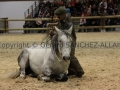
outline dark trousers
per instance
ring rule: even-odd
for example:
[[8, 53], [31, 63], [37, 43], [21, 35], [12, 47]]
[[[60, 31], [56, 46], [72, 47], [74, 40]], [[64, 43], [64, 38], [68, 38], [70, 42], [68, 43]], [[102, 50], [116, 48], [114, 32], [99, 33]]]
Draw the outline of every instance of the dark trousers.
[[80, 64], [78, 60], [74, 55], [75, 55], [75, 52], [76, 40], [73, 40], [72, 49], [71, 50], [71, 54], [70, 65], [68, 70], [68, 74], [73, 73], [75, 73], [77, 76], [77, 72], [78, 73], [81, 75], [85, 74], [84, 73], [83, 69]]

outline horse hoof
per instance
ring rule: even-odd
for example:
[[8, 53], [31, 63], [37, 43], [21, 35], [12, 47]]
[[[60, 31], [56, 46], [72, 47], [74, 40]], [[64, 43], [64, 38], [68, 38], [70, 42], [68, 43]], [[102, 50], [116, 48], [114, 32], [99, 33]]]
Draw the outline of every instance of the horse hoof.
[[24, 80], [26, 78], [22, 77], [19, 77], [19, 79]]
[[20, 74], [19, 79], [25, 79], [25, 75], [21, 75]]
[[46, 82], [50, 82], [50, 77], [42, 77], [42, 81], [43, 80]]
[[43, 78], [41, 77], [45, 77], [43, 76], [45, 75], [41, 74], [37, 76], [37, 79], [40, 80]]

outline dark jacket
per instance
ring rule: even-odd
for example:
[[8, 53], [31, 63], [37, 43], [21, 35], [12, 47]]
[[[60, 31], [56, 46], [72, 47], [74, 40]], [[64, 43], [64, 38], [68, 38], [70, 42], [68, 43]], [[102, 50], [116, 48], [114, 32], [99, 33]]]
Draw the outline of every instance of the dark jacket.
[[73, 39], [77, 40], [76, 39], [76, 36], [74, 26], [72, 21], [68, 15], [66, 15], [65, 19], [60, 21], [59, 19], [58, 22], [58, 28], [64, 30], [68, 30], [73, 24], [73, 28], [72, 33]]

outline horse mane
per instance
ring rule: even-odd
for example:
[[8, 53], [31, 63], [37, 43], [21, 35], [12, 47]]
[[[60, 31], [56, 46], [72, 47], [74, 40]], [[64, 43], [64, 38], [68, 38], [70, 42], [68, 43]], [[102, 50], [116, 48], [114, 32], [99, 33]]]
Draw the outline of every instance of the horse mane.
[[51, 43], [53, 51], [55, 51], [56, 55], [58, 56], [59, 55], [58, 44], [58, 34], [57, 34], [53, 36], [51, 40]]

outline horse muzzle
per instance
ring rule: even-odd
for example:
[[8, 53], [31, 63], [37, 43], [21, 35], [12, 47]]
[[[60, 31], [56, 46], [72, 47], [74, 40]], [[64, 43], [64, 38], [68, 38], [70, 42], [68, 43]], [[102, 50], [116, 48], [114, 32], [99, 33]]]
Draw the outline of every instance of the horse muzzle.
[[65, 61], [70, 60], [70, 56], [63, 56], [63, 60]]

